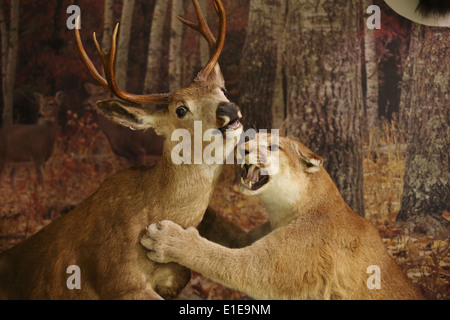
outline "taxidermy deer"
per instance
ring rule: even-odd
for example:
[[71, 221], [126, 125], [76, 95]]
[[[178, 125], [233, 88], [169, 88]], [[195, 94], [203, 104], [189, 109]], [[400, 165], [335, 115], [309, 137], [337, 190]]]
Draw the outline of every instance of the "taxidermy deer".
[[145, 165], [146, 156], [151, 157], [150, 163], [158, 161], [161, 156], [164, 138], [156, 134], [151, 128], [145, 131], [134, 131], [113, 122], [104, 116], [96, 106], [97, 101], [110, 98], [111, 94], [104, 87], [96, 85], [87, 82], [84, 86], [86, 91], [90, 96], [84, 103], [85, 106], [92, 107], [97, 111], [97, 122], [99, 127], [106, 137], [114, 154], [125, 158], [133, 165]]
[[[106, 180], [95, 193], [66, 215], [57, 219], [35, 235], [0, 255], [0, 297], [14, 299], [149, 299], [174, 298], [189, 281], [191, 271], [176, 264], [158, 264], [148, 260], [145, 248], [141, 246], [139, 241], [147, 225], [165, 219], [173, 220], [185, 227], [196, 226], [200, 223], [211, 198], [223, 164], [174, 164], [171, 158], [171, 151], [178, 142], [171, 141], [171, 133], [177, 129], [183, 129], [193, 134], [195, 121], [201, 121], [203, 130], [216, 129], [220, 136], [238, 137], [242, 131], [239, 108], [227, 99], [224, 93], [224, 81], [217, 63], [225, 42], [226, 17], [224, 8], [220, 0], [213, 0], [220, 20], [219, 35], [217, 42], [203, 18], [198, 1], [193, 0], [199, 20], [198, 25], [180, 18], [182, 22], [201, 33], [210, 45], [210, 59], [192, 84], [169, 94], [137, 95], [121, 91], [116, 84], [114, 73], [117, 27], [113, 33], [110, 53], [102, 53], [94, 34], [94, 41], [103, 61], [105, 79], [98, 73], [83, 48], [78, 30], [76, 30], [77, 45], [83, 60], [93, 77], [103, 86], [124, 102], [113, 100], [99, 102], [98, 106], [109, 119], [136, 130], [152, 128], [159, 134], [166, 138], [160, 162], [155, 167], [137, 167], [118, 172]], [[66, 285], [72, 269], [74, 277], [77, 270], [75, 266], [79, 268], [79, 289]], [[152, 112], [142, 106], [149, 104], [168, 104], [165, 109]]]
[[15, 124], [4, 127], [0, 129], [0, 179], [1, 179], [6, 163], [31, 162], [33, 163], [39, 182], [43, 182], [42, 166], [52, 154], [57, 135], [57, 122], [58, 114], [62, 100], [63, 93], [59, 92], [54, 96], [47, 96], [37, 93], [35, 95], [39, 108], [40, 117], [37, 124]]
[[[184, 227], [167, 220], [150, 225], [141, 242], [149, 251], [148, 258], [161, 263], [178, 263], [228, 287], [239, 290], [257, 299], [422, 299], [421, 294], [406, 278], [395, 262], [389, 255], [376, 229], [350, 209], [341, 196], [336, 186], [322, 166], [322, 159], [302, 144], [289, 138], [280, 137], [275, 145], [258, 133], [259, 137], [245, 144], [246, 164], [242, 164], [242, 177], [241, 192], [246, 195], [258, 197], [268, 210], [271, 233], [264, 224], [260, 231], [269, 233], [255, 242], [239, 249], [231, 249], [202, 238], [196, 229]], [[249, 156], [259, 150], [257, 161], [249, 162]], [[271, 175], [260, 174], [265, 168]], [[276, 162], [278, 170], [273, 167]]]

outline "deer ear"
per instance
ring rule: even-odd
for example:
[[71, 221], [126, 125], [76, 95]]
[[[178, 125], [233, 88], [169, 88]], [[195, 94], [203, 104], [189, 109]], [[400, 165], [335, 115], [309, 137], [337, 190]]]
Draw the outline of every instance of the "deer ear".
[[219, 87], [221, 88], [225, 88], [225, 81], [219, 65], [218, 62], [208, 77], [207, 81], [215, 84]]
[[91, 95], [95, 92], [96, 86], [91, 83], [88, 82], [84, 84], [84, 87], [87, 93]]
[[43, 102], [44, 97], [43, 95], [37, 92], [34, 92], [34, 95], [38, 104], [41, 105], [42, 100]]
[[55, 99], [56, 103], [60, 106], [61, 105], [64, 98], [64, 93], [62, 91], [58, 91], [55, 95]]
[[157, 133], [165, 116], [166, 117], [167, 110], [152, 111], [144, 108], [124, 104], [115, 100], [107, 100], [105, 101], [97, 102], [98, 107], [106, 117], [116, 123], [134, 130], [142, 130], [150, 128], [154, 128]]

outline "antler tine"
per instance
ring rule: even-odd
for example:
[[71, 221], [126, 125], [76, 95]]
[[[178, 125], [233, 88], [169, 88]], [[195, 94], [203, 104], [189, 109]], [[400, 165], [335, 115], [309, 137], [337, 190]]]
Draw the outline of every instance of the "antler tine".
[[[99, 74], [96, 68], [87, 54], [82, 43], [80, 35], [78, 28], [75, 28], [75, 33], [77, 48], [83, 62], [87, 68], [92, 77], [102, 86], [106, 89], [108, 90], [108, 84], [106, 80]], [[77, 19], [76, 24], [79, 25], [79, 17], [77, 17]]]
[[115, 81], [114, 66], [116, 51], [117, 36], [119, 24], [117, 24], [114, 30], [111, 40], [111, 46], [108, 53], [104, 53], [97, 40], [95, 32], [93, 35], [94, 42], [97, 50], [101, 58], [104, 69], [106, 79], [100, 75], [85, 51], [81, 39], [78, 29], [75, 29], [76, 41], [78, 50], [84, 63], [88, 69], [92, 77], [102, 86], [116, 96], [129, 102], [140, 104], [168, 104], [170, 99], [170, 94], [161, 94], [137, 95], [125, 92], [119, 89]]
[[204, 17], [200, 6], [197, 0], [193, 0], [193, 2], [198, 20], [198, 24], [193, 23], [179, 16], [177, 18], [184, 24], [193, 29], [197, 31], [205, 38], [209, 45], [211, 53], [215, 48], [216, 42], [216, 40], [209, 27]]
[[195, 24], [183, 18], [179, 17], [178, 18], [180, 21], [189, 27], [199, 32], [207, 41], [209, 45], [210, 49], [210, 58], [207, 64], [204, 68], [198, 75], [198, 80], [206, 80], [216, 65], [224, 46], [225, 41], [226, 27], [226, 14], [222, 2], [219, 0], [213, 0], [216, 11], [219, 16], [219, 37], [217, 42], [211, 31], [202, 13], [198, 0], [192, 0], [194, 5], [198, 20], [198, 24]]

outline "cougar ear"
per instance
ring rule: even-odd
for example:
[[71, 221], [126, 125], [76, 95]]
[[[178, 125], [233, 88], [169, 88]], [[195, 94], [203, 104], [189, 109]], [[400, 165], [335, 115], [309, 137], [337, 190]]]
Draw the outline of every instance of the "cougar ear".
[[142, 107], [127, 105], [115, 100], [108, 100], [97, 102], [98, 107], [107, 118], [116, 123], [134, 130], [144, 130], [150, 128], [154, 128], [157, 133], [163, 126], [164, 118], [166, 117], [167, 109], [152, 111]]
[[320, 169], [323, 165], [323, 159], [315, 154], [311, 152], [312, 153], [302, 154], [302, 159], [306, 166], [306, 172], [310, 173], [314, 173], [320, 171]]
[[301, 143], [291, 138], [289, 138], [292, 144], [293, 148], [291, 149], [294, 154], [299, 158], [305, 169], [306, 173], [314, 173], [318, 172], [323, 165], [323, 159], [319, 156], [313, 153], [311, 150]]

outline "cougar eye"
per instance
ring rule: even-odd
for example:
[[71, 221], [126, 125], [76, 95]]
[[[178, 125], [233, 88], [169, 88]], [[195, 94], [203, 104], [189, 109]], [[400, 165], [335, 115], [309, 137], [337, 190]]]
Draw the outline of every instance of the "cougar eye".
[[269, 151], [273, 152], [276, 151], [277, 151], [281, 148], [277, 145], [272, 145], [268, 147]]
[[189, 110], [188, 108], [184, 106], [181, 106], [177, 108], [176, 113], [178, 117], [178, 118], [182, 118], [186, 116], [186, 115]]
[[227, 92], [225, 88], [222, 87], [220, 88], [224, 95], [227, 96]]

